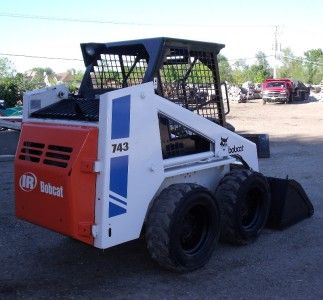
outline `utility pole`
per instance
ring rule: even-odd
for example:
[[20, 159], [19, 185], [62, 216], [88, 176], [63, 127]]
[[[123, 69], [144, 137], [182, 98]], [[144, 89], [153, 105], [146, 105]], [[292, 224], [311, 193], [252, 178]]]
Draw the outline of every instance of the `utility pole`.
[[278, 29], [279, 29], [278, 25], [275, 25], [274, 38], [274, 43], [273, 47], [274, 53], [274, 66], [273, 75], [274, 79], [277, 78], [277, 67], [278, 53], [279, 49], [278, 34]]

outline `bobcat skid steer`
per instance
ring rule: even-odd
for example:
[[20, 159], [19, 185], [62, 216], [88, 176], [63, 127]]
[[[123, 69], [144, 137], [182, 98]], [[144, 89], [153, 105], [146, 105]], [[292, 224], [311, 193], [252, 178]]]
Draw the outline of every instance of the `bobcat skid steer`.
[[89, 43], [81, 45], [86, 69], [78, 95], [70, 95], [66, 87], [62, 85], [29, 92], [24, 96], [23, 120], [22, 129], [15, 159], [16, 215], [20, 218], [87, 243], [102, 250], [137, 238], [144, 233], [151, 256], [162, 266], [171, 270], [188, 271], [201, 267], [208, 261], [219, 239], [237, 244], [246, 244], [257, 238], [269, 219], [271, 227], [285, 227], [313, 214], [313, 209], [302, 188], [294, 181], [266, 177], [259, 172], [256, 145], [228, 129], [225, 117], [229, 110], [229, 102], [223, 103], [217, 60], [217, 54], [225, 45], [167, 38], [157, 38], [113, 43]]

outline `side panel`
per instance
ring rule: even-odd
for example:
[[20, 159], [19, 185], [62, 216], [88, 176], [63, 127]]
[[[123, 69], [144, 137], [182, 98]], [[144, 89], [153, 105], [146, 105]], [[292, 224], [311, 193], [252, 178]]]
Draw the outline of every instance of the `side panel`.
[[122, 89], [101, 95], [100, 99], [99, 136], [99, 150], [98, 154], [99, 160], [102, 164], [102, 169], [97, 178], [97, 187], [95, 217], [96, 226], [94, 231], [95, 239], [94, 245], [99, 248], [107, 248], [139, 237], [148, 206], [164, 179], [164, 175], [157, 110], [152, 100], [154, 96], [154, 89], [147, 89], [146, 84], [134, 87]]

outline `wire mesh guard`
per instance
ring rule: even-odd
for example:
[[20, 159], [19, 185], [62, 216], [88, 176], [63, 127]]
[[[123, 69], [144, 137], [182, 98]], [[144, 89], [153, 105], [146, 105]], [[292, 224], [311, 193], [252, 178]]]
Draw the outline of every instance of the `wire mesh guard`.
[[[99, 109], [99, 102], [96, 97], [104, 92], [140, 84], [157, 79], [156, 92], [165, 98], [194, 112], [221, 124], [223, 117], [219, 80], [217, 71], [216, 54], [211, 51], [190, 50], [190, 46], [180, 46], [173, 44], [164, 47], [159, 59], [150, 59], [146, 48], [140, 44], [118, 46], [107, 48], [102, 52], [97, 52], [85, 75], [91, 86], [84, 86], [93, 93], [82, 93], [39, 110], [33, 113], [31, 117], [93, 121], [98, 121]], [[180, 138], [192, 136], [187, 130], [181, 129], [181, 124], [175, 125], [169, 120], [170, 132], [181, 131]], [[150, 71], [148, 72], [148, 64]]]
[[[158, 93], [164, 97], [178, 104], [207, 118], [216, 119], [221, 115], [220, 96], [219, 88], [217, 84], [215, 58], [213, 52], [197, 51], [189, 51], [188, 48], [166, 48], [162, 64], [155, 75], [158, 79]], [[112, 90], [144, 83], [149, 59], [147, 52], [139, 44], [130, 48], [124, 48], [114, 49], [107, 53], [101, 53], [90, 74], [93, 90]], [[146, 80], [153, 80], [148, 78]]]
[[170, 48], [162, 66], [160, 69], [160, 93], [166, 98], [180, 105], [205, 117], [213, 119], [217, 119], [219, 115], [220, 103], [219, 87], [216, 84], [216, 72], [215, 59], [212, 52], [196, 51], [190, 51], [184, 48]]
[[140, 84], [143, 83], [143, 79], [148, 65], [147, 60], [139, 50], [135, 55], [107, 54], [101, 54], [99, 60], [97, 60], [97, 65], [93, 67], [93, 72], [90, 73], [93, 89], [117, 89]]

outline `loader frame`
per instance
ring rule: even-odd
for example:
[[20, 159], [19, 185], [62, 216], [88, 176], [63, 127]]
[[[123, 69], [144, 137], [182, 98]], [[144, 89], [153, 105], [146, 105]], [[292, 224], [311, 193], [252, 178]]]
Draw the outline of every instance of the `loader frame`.
[[[292, 201], [299, 207], [306, 195], [299, 185], [291, 186], [289, 180], [275, 179], [270, 181], [270, 187], [266, 177], [259, 172], [256, 144], [227, 129], [225, 119], [217, 60], [217, 55], [224, 45], [165, 38], [152, 39], [103, 44], [91, 43], [82, 45], [86, 71], [78, 95], [70, 95], [67, 88], [61, 85], [30, 92], [24, 95], [22, 130], [15, 160], [16, 215], [20, 218], [77, 239], [101, 249], [108, 248], [138, 238], [145, 224], [147, 247], [152, 258], [165, 268], [178, 271], [189, 271], [201, 267], [209, 260], [219, 237], [231, 243], [246, 244], [256, 239], [266, 224], [269, 213], [274, 216], [277, 210], [286, 210], [290, 215], [287, 221], [283, 218], [286, 213], [282, 213], [280, 220], [273, 219], [273, 223], [289, 224], [313, 214], [310, 205], [300, 209], [287, 209], [283, 204]], [[270, 189], [277, 193], [281, 191], [280, 184], [287, 186], [286, 195], [278, 201], [270, 198]], [[274, 209], [270, 213], [270, 204], [275, 201]]]
[[[239, 145], [243, 146], [244, 150], [241, 154], [250, 167], [258, 171], [258, 164], [255, 144], [230, 131], [155, 94], [153, 82], [140, 85], [118, 90], [101, 95], [100, 100], [103, 105], [100, 109], [98, 167], [100, 171], [97, 177], [97, 187], [95, 213], [96, 218], [92, 233], [95, 237], [94, 245], [99, 248], [107, 248], [139, 237], [143, 225], [150, 207], [161, 190], [172, 184], [181, 182], [192, 183], [197, 182], [214, 193], [221, 178], [230, 171], [230, 165], [241, 163], [229, 155], [229, 149]], [[155, 137], [160, 135], [158, 113], [178, 122], [210, 141], [210, 150], [200, 153], [165, 159], [163, 158], [161, 141]], [[124, 128], [124, 132], [114, 133], [114, 126], [120, 130], [120, 126]], [[224, 135], [227, 139], [227, 145], [223, 144], [221, 140]], [[142, 126], [142, 120], [146, 121], [149, 126]], [[118, 145], [122, 145], [119, 152], [115, 150]], [[124, 112], [129, 104], [129, 114]], [[120, 104], [122, 111], [117, 110]], [[109, 218], [106, 217], [109, 210]], [[124, 125], [129, 122], [129, 126]], [[114, 178], [118, 178], [117, 183]]]

